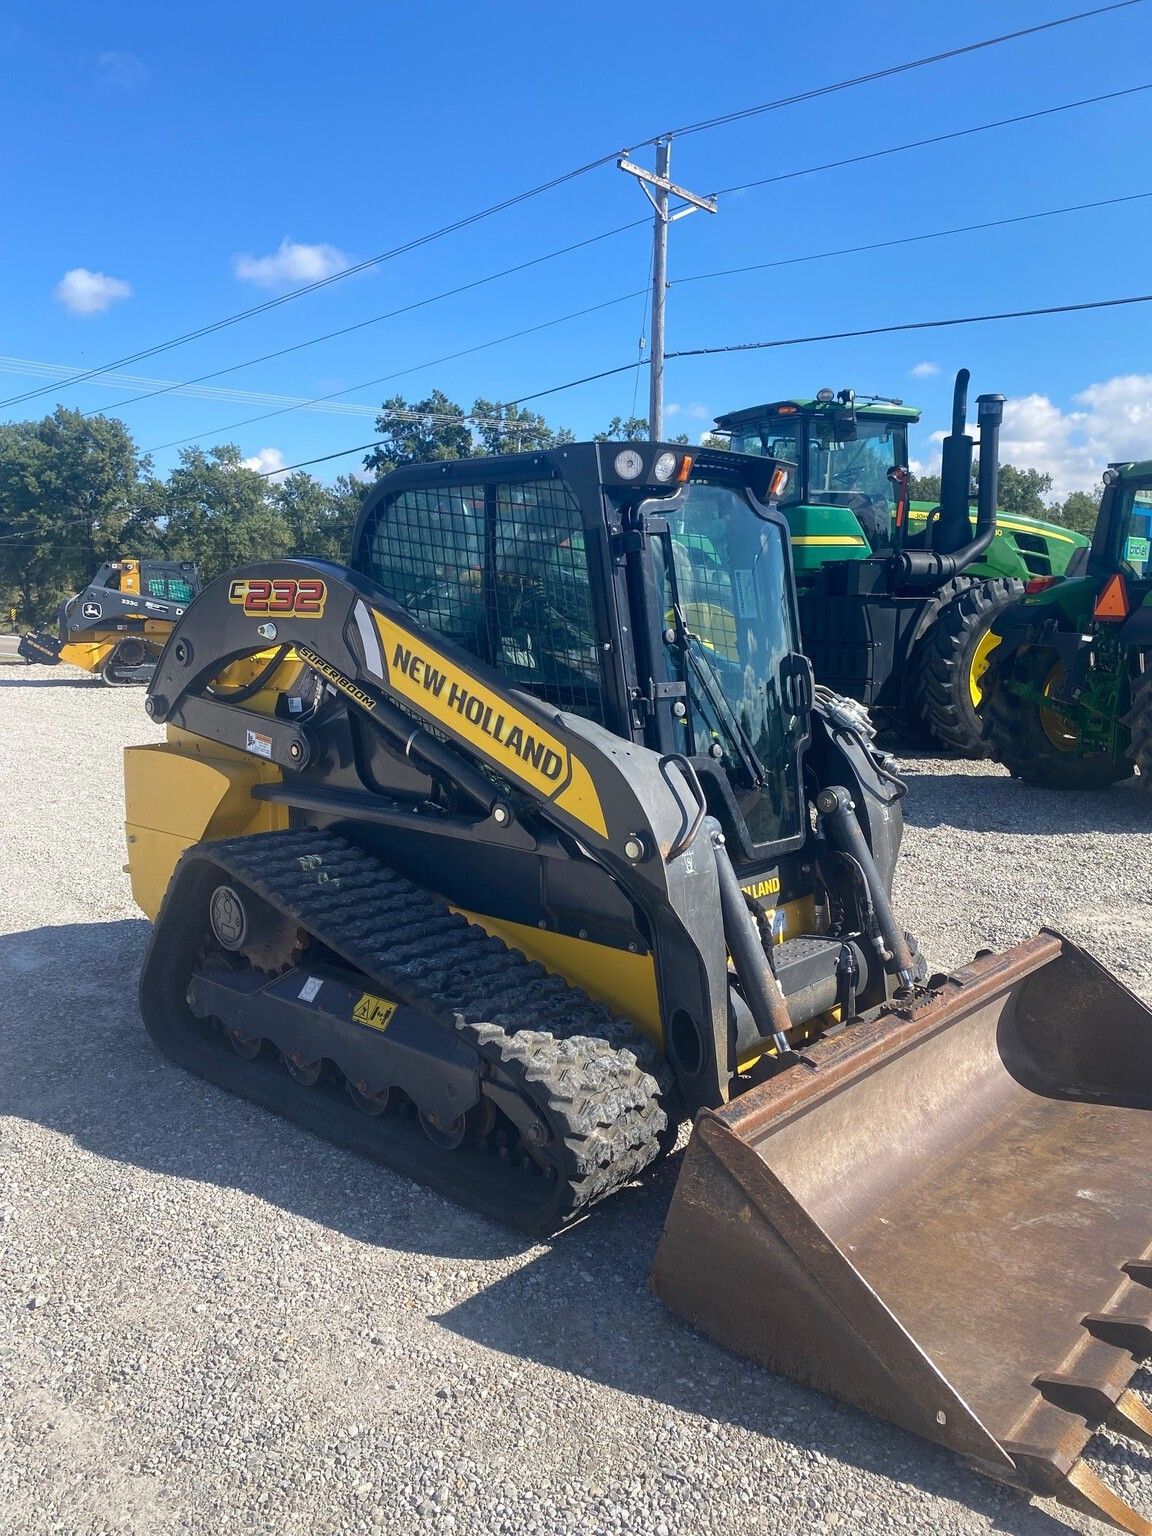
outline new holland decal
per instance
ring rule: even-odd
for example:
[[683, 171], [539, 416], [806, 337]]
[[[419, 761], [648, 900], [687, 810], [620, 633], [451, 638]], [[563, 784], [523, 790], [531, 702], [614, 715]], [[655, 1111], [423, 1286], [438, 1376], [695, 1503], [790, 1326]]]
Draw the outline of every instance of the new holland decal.
[[588, 828], [606, 837], [607, 829], [597, 790], [585, 765], [541, 723], [404, 629], [374, 610], [373, 616], [380, 636], [390, 688], [441, 729], [480, 751], [494, 768], [550, 800]]

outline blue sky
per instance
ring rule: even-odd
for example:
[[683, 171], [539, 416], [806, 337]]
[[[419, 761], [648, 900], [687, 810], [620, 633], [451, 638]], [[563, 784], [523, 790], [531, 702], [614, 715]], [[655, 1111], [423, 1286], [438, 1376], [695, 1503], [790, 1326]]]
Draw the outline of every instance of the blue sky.
[[[193, 7], [10, 0], [0, 21], [0, 196], [5, 207], [0, 395], [43, 386], [43, 367], [97, 366], [268, 298], [308, 276], [385, 250], [620, 147], [651, 164], [650, 137], [673, 127], [1090, 7], [1091, 1], [815, 7], [738, 2], [708, 14], [695, 3], [385, 3], [201, 0]], [[722, 198], [718, 215], [696, 214], [672, 226], [668, 347], [718, 345], [1147, 292], [1152, 199], [897, 248], [693, 283], [685, 277], [1152, 190], [1147, 160], [1152, 92]], [[1152, 305], [1117, 310], [669, 363], [669, 427], [699, 435], [715, 412], [829, 385], [898, 395], [925, 407], [915, 455], [932, 468], [931, 432], [945, 426], [951, 372], [969, 365], [975, 388], [1007, 393], [1009, 456], [1051, 470], [1061, 488], [1090, 481], [1106, 457], [1152, 454]], [[213, 381], [214, 388], [306, 398], [417, 368], [342, 397], [363, 409], [389, 395], [512, 398], [633, 359], [642, 330], [650, 233], [641, 227], [474, 291]], [[700, 193], [1152, 81], [1152, 4], [1143, 4], [674, 142], [672, 176]], [[125, 370], [146, 379], [185, 380], [380, 314], [644, 216], [637, 184], [610, 165], [413, 253]], [[0, 411], [4, 420], [40, 414], [58, 402], [122, 415], [162, 471], [175, 463], [174, 439], [235, 440], [246, 455], [288, 464], [373, 438], [371, 416], [297, 411], [221, 433], [272, 405], [169, 395], [116, 409], [130, 392], [88, 382]], [[646, 380], [629, 373], [541, 401], [547, 418], [586, 436], [646, 400]], [[420, 365], [631, 293], [596, 312], [450, 362]]]

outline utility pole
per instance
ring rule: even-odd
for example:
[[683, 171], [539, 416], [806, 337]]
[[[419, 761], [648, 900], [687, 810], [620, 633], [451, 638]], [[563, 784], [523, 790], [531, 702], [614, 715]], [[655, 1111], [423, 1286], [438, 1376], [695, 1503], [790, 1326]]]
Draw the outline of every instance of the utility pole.
[[[652, 303], [649, 414], [649, 439], [662, 440], [664, 428], [663, 389], [667, 275], [668, 227], [670, 223], [699, 209], [713, 213], [717, 212], [716, 197], [701, 197], [671, 182], [669, 178], [671, 139], [666, 137], [656, 141], [656, 174], [632, 163], [624, 156], [618, 159], [618, 168], [635, 177], [654, 210], [652, 276]], [[685, 204], [669, 214], [669, 194], [681, 199]]]

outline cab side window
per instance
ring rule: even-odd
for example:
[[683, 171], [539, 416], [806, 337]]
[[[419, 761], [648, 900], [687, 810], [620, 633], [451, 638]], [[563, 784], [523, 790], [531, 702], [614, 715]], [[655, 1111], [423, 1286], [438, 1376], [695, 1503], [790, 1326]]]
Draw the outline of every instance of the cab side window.
[[447, 636], [502, 673], [515, 686], [559, 708], [605, 723], [605, 704], [580, 506], [561, 480], [549, 479], [403, 490], [383, 505], [365, 530], [358, 563], [419, 622]]

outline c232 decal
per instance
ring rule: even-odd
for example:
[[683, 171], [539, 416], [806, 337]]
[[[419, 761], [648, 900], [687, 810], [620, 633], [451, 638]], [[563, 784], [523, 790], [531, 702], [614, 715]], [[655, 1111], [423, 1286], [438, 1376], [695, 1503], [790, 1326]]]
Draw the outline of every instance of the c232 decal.
[[254, 617], [277, 615], [317, 619], [323, 616], [327, 595], [326, 582], [317, 578], [280, 578], [276, 579], [256, 578], [242, 578], [231, 581], [229, 589], [229, 603], [241, 605], [246, 615]]

